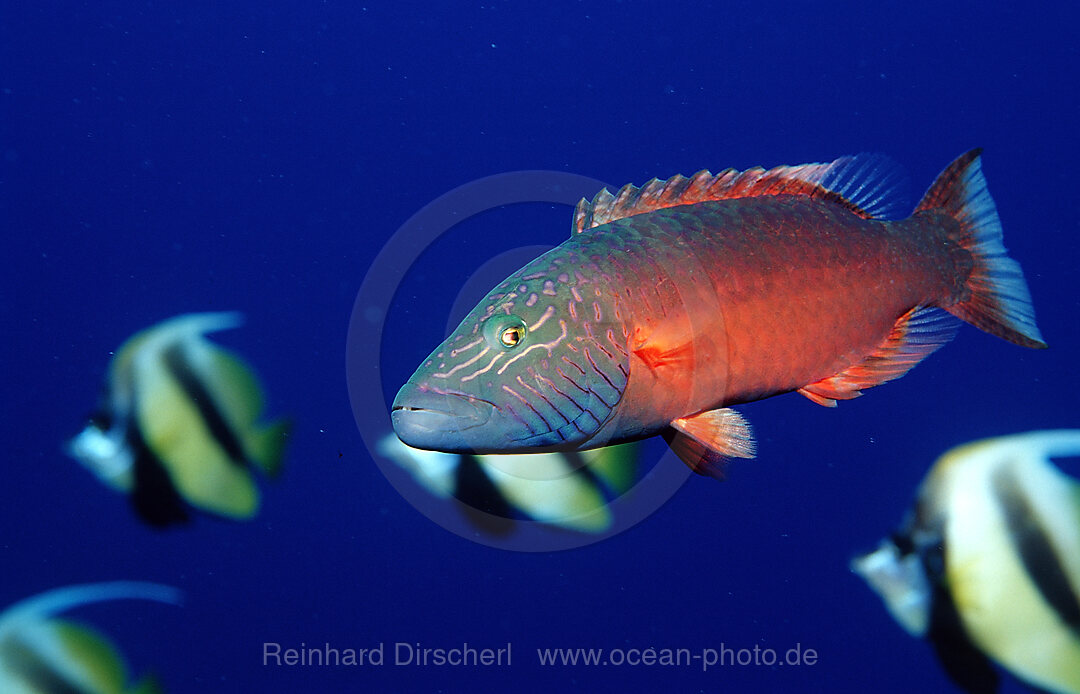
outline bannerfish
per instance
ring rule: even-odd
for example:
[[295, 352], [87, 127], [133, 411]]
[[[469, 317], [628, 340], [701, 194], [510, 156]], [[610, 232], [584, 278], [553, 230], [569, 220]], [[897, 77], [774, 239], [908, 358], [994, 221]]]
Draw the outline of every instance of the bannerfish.
[[972, 150], [944, 169], [908, 219], [886, 222], [896, 178], [894, 166], [877, 155], [858, 155], [827, 163], [679, 176], [582, 200], [576, 208], [571, 238], [523, 267], [491, 291], [416, 371], [395, 397], [391, 414], [395, 431], [405, 444], [434, 451], [491, 453], [586, 449], [661, 435], [694, 471], [719, 476], [727, 457], [753, 457], [755, 445], [748, 423], [731, 406], [793, 391], [827, 407], [901, 375], [953, 337], [957, 317], [1019, 346], [1046, 347], [1036, 326], [1029, 292], [1018, 264], [1006, 255], [998, 216], [981, 170], [980, 150]]
[[263, 408], [262, 393], [253, 373], [239, 358], [204, 338], [205, 333], [237, 327], [242, 322], [238, 313], [182, 314], [136, 334], [121, 346], [110, 364], [104, 396], [86, 428], [69, 442], [68, 451], [108, 485], [129, 495], [136, 513], [150, 525], [163, 526], [188, 520], [187, 506], [232, 519], [249, 519], [257, 512], [259, 497], [252, 470], [256, 468], [273, 477], [280, 468], [288, 426], [285, 420], [266, 425], [256, 423]]
[[179, 591], [168, 586], [141, 582], [113, 582], [70, 586], [46, 592], [17, 603], [0, 614], [0, 690], [7, 694], [156, 694], [163, 691], [154, 676], [146, 676], [133, 685], [129, 685], [128, 667], [118, 650], [106, 637], [90, 627], [53, 615], [85, 604], [125, 599], [138, 599], [177, 604], [181, 601]]
[[612, 528], [614, 517], [608, 502], [626, 492], [637, 478], [638, 458], [637, 443], [583, 451], [506, 455], [479, 455], [444, 453], [418, 449], [407, 446], [391, 433], [379, 441], [377, 449], [380, 454], [408, 471], [417, 482], [437, 499], [458, 499], [469, 520], [494, 533], [504, 532], [506, 526], [491, 522], [490, 516], [511, 520], [517, 516], [556, 527], [587, 533], [599, 533]]
[[991, 660], [1036, 689], [1063, 694], [1080, 694], [1080, 483], [1052, 463], [1051, 458], [1080, 457], [1080, 430], [1034, 432], [976, 442], [949, 451], [937, 461], [921, 485], [914, 504], [901, 528], [872, 552], [853, 561], [852, 567], [882, 598], [892, 615], [910, 635], [930, 640], [948, 676], [968, 692], [995, 692], [1001, 679]]

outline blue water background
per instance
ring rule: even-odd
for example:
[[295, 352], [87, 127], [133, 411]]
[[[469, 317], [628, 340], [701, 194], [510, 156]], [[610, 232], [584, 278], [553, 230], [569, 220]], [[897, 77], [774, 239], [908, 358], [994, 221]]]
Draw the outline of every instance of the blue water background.
[[[1075, 183], [1078, 66], [1074, 4], [962, 3], [369, 3], [282, 0], [274, 3], [10, 2], [0, 16], [0, 220], [3, 242], [4, 465], [0, 485], [0, 604], [58, 585], [119, 578], [157, 580], [185, 590], [185, 607], [112, 603], [76, 613], [116, 637], [137, 671], [155, 668], [172, 692], [429, 691], [911, 692], [949, 690], [928, 646], [904, 635], [846, 564], [896, 525], [930, 462], [949, 446], [984, 436], [1080, 424], [1076, 271], [1080, 261]], [[483, 176], [522, 169], [547, 169], [591, 176], [616, 185], [700, 170], [819, 161], [866, 150], [892, 155], [908, 172], [910, 205], [951, 158], [976, 145], [986, 148], [984, 168], [1004, 222], [1006, 244], [1025, 269], [1049, 351], [1026, 351], [968, 327], [948, 346], [904, 378], [830, 411], [793, 394], [741, 408], [759, 436], [759, 458], [735, 464], [726, 483], [695, 477], [660, 511], [614, 539], [573, 551], [532, 554], [499, 551], [452, 535], [420, 514], [381, 476], [357, 430], [345, 385], [345, 338], [356, 292], [379, 247], [417, 210], [446, 191]], [[216, 337], [253, 363], [268, 387], [270, 411], [295, 417], [285, 475], [265, 490], [263, 512], [250, 524], [200, 518], [188, 527], [161, 533], [138, 524], [127, 505], [61, 451], [95, 403], [111, 351], [135, 331], [179, 312], [240, 309], [246, 326]], [[442, 337], [457, 289], [493, 254], [522, 245], [558, 243], [569, 234], [570, 207], [514, 205], [466, 221], [417, 262], [398, 296], [380, 366], [391, 393]], [[513, 645], [513, 666], [504, 668], [287, 668], [262, 665], [263, 642], [358, 647], [402, 641], [436, 647]], [[818, 664], [800, 667], [539, 667], [537, 647], [791, 648], [815, 648]]]

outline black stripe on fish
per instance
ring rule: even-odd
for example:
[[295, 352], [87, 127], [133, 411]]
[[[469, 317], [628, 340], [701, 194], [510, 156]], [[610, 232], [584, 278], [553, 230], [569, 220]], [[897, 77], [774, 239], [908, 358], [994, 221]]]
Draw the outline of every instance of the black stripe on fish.
[[497, 489], [474, 456], [466, 454], [461, 456], [460, 461], [455, 471], [455, 484], [453, 494], [460, 504], [461, 510], [471, 523], [488, 533], [498, 536], [504, 536], [511, 533], [516, 524], [514, 509], [509, 502]]
[[159, 527], [188, 522], [189, 516], [185, 504], [163, 464], [153, 453], [146, 444], [136, 426], [128, 426], [127, 444], [133, 453], [133, 484], [130, 496], [130, 501], [137, 515], [149, 525]]
[[[998, 692], [1000, 677], [987, 656], [973, 644], [963, 628], [957, 608], [947, 587], [931, 576], [931, 611], [926, 635], [948, 677], [960, 688], [972, 694], [993, 694]], [[931, 557], [930, 564], [940, 563]]]
[[223, 449], [232, 462], [247, 468], [247, 459], [241, 443], [224, 418], [209, 392], [192, 369], [186, 358], [182, 343], [168, 347], [164, 352], [163, 357], [166, 366], [196, 406], [203, 420], [214, 439]]
[[892, 540], [902, 556], [917, 552], [930, 590], [930, 611], [925, 638], [931, 645], [949, 679], [962, 689], [971, 694], [997, 694], [1000, 677], [988, 657], [971, 641], [964, 628], [949, 586], [945, 581], [948, 550], [943, 538], [942, 519], [936, 511], [933, 503], [920, 499]]
[[113, 425], [113, 415], [110, 409], [103, 406], [96, 410], [87, 418], [89, 423], [102, 431], [108, 431]]
[[579, 451], [567, 451], [562, 454], [568, 467], [576, 474], [584, 478], [590, 486], [596, 489], [608, 501], [614, 494], [613, 490], [609, 489], [607, 485], [591, 468], [591, 467]]
[[0, 660], [0, 665], [14, 675], [18, 682], [27, 684], [30, 690], [44, 692], [51, 694], [95, 694], [93, 690], [80, 688], [65, 678], [40, 657], [37, 651], [25, 645], [16, 637], [5, 641], [3, 648], [4, 653]]
[[1080, 600], [1071, 586], [1067, 573], [1043, 527], [1039, 525], [1037, 516], [1015, 477], [1008, 469], [1002, 469], [993, 476], [992, 485], [1003, 510], [1010, 541], [1016, 550], [1028, 575], [1046, 602], [1063, 622], [1076, 634], [1080, 636]]
[[474, 456], [466, 454], [461, 457], [460, 463], [455, 472], [455, 488], [454, 495], [457, 499], [471, 507], [484, 512], [505, 518], [510, 518], [514, 517], [513, 508], [482, 469], [481, 465]]

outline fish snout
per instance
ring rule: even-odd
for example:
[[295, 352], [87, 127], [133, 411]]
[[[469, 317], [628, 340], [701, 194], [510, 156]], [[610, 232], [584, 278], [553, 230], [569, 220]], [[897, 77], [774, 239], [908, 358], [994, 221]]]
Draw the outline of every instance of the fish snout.
[[391, 417], [394, 430], [399, 439], [406, 444], [415, 448], [447, 452], [473, 452], [477, 447], [475, 442], [470, 443], [470, 431], [487, 423], [496, 409], [492, 403], [468, 394], [449, 391], [436, 390], [424, 385], [408, 382], [400, 389], [393, 403]]

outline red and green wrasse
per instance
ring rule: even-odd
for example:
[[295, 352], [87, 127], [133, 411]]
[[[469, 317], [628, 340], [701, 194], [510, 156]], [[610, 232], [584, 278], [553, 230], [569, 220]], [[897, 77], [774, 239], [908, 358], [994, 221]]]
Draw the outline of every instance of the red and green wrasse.
[[582, 200], [576, 208], [572, 238], [534, 260], [492, 290], [398, 392], [391, 411], [395, 432], [406, 444], [435, 451], [487, 453], [587, 449], [661, 434], [696, 472], [719, 475], [725, 458], [755, 455], [750, 426], [730, 407], [794, 390], [824, 406], [855, 397], [868, 388], [899, 377], [954, 336], [958, 318], [1023, 347], [1044, 348], [1020, 266], [1005, 253], [999, 219], [975, 150], [958, 158], [939, 176], [908, 219], [885, 221], [894, 173], [887, 160], [866, 154], [829, 163], [679, 176]]

